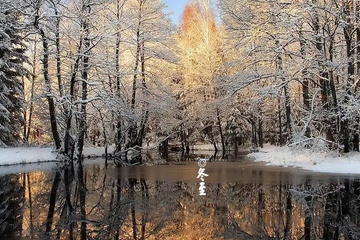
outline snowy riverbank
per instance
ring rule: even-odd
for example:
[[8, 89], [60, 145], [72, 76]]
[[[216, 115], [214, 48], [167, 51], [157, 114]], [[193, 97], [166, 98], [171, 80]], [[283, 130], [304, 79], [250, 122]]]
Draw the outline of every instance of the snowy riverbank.
[[[0, 148], [0, 166], [8, 165], [21, 164], [29, 163], [48, 162], [54, 162], [58, 160], [56, 158], [57, 154], [52, 147], [15, 147], [13, 148]], [[84, 147], [83, 155], [87, 157], [90, 156], [92, 157], [101, 156], [105, 153], [104, 147]], [[109, 149], [110, 153], [113, 149]]]
[[[249, 158], [256, 162], [264, 162], [268, 165], [290, 167], [297, 167], [312, 171], [333, 173], [350, 174], [360, 174], [360, 153], [353, 152], [339, 156], [339, 154], [335, 152], [316, 152], [306, 149], [297, 150], [289, 147], [280, 147], [267, 145], [258, 152], [255, 152], [248, 155]], [[26, 163], [53, 162], [57, 161], [56, 154], [51, 147], [17, 147], [15, 148], [0, 148], [0, 166], [13, 165], [18, 164], [22, 165]], [[104, 147], [84, 147], [84, 156], [102, 156], [104, 153]], [[109, 152], [113, 152], [113, 148], [109, 148]]]
[[275, 166], [294, 167], [298, 167], [307, 170], [319, 172], [335, 173], [348, 174], [360, 174], [360, 153], [354, 152], [340, 155], [336, 152], [314, 152], [310, 150], [306, 149], [297, 150], [289, 147], [280, 147], [267, 145], [258, 152], [255, 152], [248, 155], [251, 159], [257, 162], [265, 162], [269, 165]]

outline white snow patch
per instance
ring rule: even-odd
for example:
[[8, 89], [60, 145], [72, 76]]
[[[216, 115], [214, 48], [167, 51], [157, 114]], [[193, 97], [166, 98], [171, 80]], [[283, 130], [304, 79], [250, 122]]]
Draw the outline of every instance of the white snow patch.
[[331, 151], [315, 152], [309, 149], [301, 149], [301, 151], [286, 146], [282, 147], [273, 146], [269, 145], [265, 145], [260, 151], [248, 154], [248, 156], [252, 158], [257, 162], [267, 162], [267, 165], [290, 167], [298, 167], [307, 170], [319, 172], [350, 174], [360, 174], [360, 153], [354, 152], [339, 155], [339, 153]]
[[[56, 156], [57, 158], [57, 152], [53, 148], [47, 147], [41, 148], [43, 147], [16, 147], [14, 148], [0, 148], [0, 166], [3, 165], [24, 164], [27, 163], [50, 162], [57, 161]], [[103, 147], [84, 147], [83, 155], [86, 157], [91, 156], [101, 156], [106, 153]], [[109, 148], [107, 153], [111, 153], [113, 150], [113, 148]]]
[[50, 148], [30, 147], [17, 147], [13, 148], [0, 148], [0, 165], [9, 165], [13, 164], [30, 163], [36, 162], [51, 161], [55, 161], [57, 153], [52, 150], [54, 149]]

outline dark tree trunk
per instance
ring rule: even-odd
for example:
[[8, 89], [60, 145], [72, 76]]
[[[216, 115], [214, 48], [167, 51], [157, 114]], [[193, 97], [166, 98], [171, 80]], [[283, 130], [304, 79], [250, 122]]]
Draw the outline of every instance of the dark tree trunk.
[[[86, 35], [84, 39], [84, 47], [85, 49], [83, 59], [82, 82], [82, 98], [80, 117], [79, 132], [77, 150], [79, 160], [80, 159], [82, 158], [82, 154], [84, 143], [85, 135], [87, 128], [86, 118], [87, 114], [86, 110], [87, 106], [87, 86], [89, 66], [89, 54], [90, 48], [89, 29], [87, 16], [85, 20], [83, 20], [82, 28]], [[84, 4], [83, 8], [83, 12], [87, 14], [90, 14], [91, 10], [90, 5], [86, 4], [87, 5]]]
[[70, 135], [70, 132], [72, 123], [73, 109], [72, 111], [73, 105], [72, 107], [75, 97], [75, 89], [76, 75], [78, 70], [81, 57], [81, 54], [80, 54], [82, 46], [83, 41], [81, 39], [79, 44], [77, 53], [78, 53], [73, 66], [72, 69], [72, 73], [70, 79], [70, 90], [69, 94], [70, 98], [70, 103], [67, 111], [65, 112], [67, 113], [66, 120], [66, 124], [64, 140], [64, 153], [66, 154], [72, 159], [73, 155], [73, 151], [74, 147], [73, 140]]
[[263, 123], [261, 117], [258, 121], [258, 133], [259, 147], [262, 148], [263, 148], [264, 142], [263, 134], [262, 123]]
[[255, 120], [252, 117], [250, 120], [252, 132], [252, 143], [253, 147], [258, 147], [257, 135], [256, 124]]
[[308, 210], [306, 211], [304, 227], [304, 238], [305, 240], [309, 240], [313, 239], [313, 232], [312, 225], [313, 227], [312, 214], [312, 200], [313, 202], [312, 196], [306, 196], [305, 198], [305, 202], [306, 200]]
[[49, 207], [46, 224], [46, 231], [49, 235], [50, 234], [52, 226], [55, 209], [56, 199], [57, 192], [61, 179], [61, 175], [59, 171], [57, 171], [53, 182], [50, 194], [50, 200]]
[[[323, 108], [327, 114], [329, 110], [328, 92], [329, 90], [329, 74], [326, 69], [323, 62], [325, 62], [326, 56], [326, 48], [325, 43], [323, 40], [323, 36], [322, 31], [320, 25], [319, 14], [315, 8], [314, 10], [312, 23], [314, 32], [315, 40], [315, 46], [319, 54], [320, 54], [318, 62], [318, 67], [321, 69], [319, 75], [320, 75], [319, 82], [321, 89], [321, 97]], [[326, 140], [333, 142], [334, 140], [331, 126], [331, 122], [326, 116], [323, 120], [326, 127], [325, 132], [326, 130]], [[319, 0], [312, 0], [313, 4], [317, 4]]]
[[278, 103], [278, 116], [279, 132], [279, 145], [282, 146], [284, 145], [283, 135], [282, 126], [282, 116], [281, 112], [282, 114], [281, 107], [281, 101], [279, 98]]
[[160, 145], [159, 149], [161, 153], [162, 156], [166, 158], [168, 157], [168, 149], [169, 151], [168, 144], [168, 138], [167, 138], [163, 140]]
[[[138, 17], [138, 24], [136, 32], [136, 46], [135, 61], [133, 71], [132, 91], [130, 105], [132, 111], [135, 111], [136, 98], [137, 92], [137, 82], [139, 66], [140, 62], [141, 48], [141, 41], [140, 37], [141, 31], [140, 33], [142, 14], [142, 0], [139, 3], [140, 5]], [[131, 119], [128, 135], [129, 142], [127, 144], [127, 148], [131, 148], [136, 146], [137, 134], [138, 129], [136, 121]]]
[[[360, 29], [357, 22], [356, 23], [356, 51], [357, 53], [355, 57], [356, 61], [356, 75], [359, 75], [360, 69]], [[353, 141], [354, 151], [359, 151], [360, 137], [359, 138], [360, 126], [360, 118], [358, 117], [357, 116], [356, 121], [355, 128], [356, 130], [354, 134]], [[356, 5], [356, 22], [359, 19], [360, 15], [360, 6], [358, 2]], [[357, 79], [356, 86], [355, 84], [354, 95], [357, 90], [358, 86], [360, 82], [360, 79]]]
[[137, 182], [137, 180], [135, 179], [129, 179], [129, 183], [130, 187], [129, 192], [129, 196], [131, 203], [131, 211], [132, 227], [133, 239], [136, 240], [137, 238], [137, 228], [136, 217], [135, 200], [135, 186]]
[[[26, 135], [27, 131], [27, 127], [26, 122], [27, 124], [27, 109], [25, 108], [23, 112], [23, 122], [24, 120], [23, 129], [23, 134], [22, 141], [26, 143], [27, 143]], [[21, 83], [22, 88], [22, 92], [25, 93], [25, 80], [24, 82], [25, 77], [23, 75], [22, 77], [22, 85]]]
[[61, 59], [60, 40], [60, 22], [61, 16], [60, 16], [56, 5], [54, 4], [56, 6], [54, 6], [56, 21], [55, 41], [56, 51], [56, 70], [58, 85], [60, 97], [64, 96], [64, 92], [63, 88], [64, 88], [62, 81], [61, 68]]
[[[335, 238], [334, 237], [334, 226], [336, 226], [337, 225], [335, 220], [334, 217], [336, 213], [337, 209], [337, 195], [339, 195], [335, 192], [332, 192], [328, 194], [327, 193], [326, 198], [325, 211], [324, 222], [323, 239], [337, 239]], [[333, 190], [334, 186], [332, 183], [330, 186], [330, 190]]]
[[49, 74], [49, 49], [48, 40], [44, 31], [39, 25], [39, 9], [36, 9], [36, 13], [34, 22], [33, 24], [39, 33], [42, 39], [43, 51], [43, 72], [44, 80], [46, 88], [46, 96], [48, 103], [50, 117], [50, 121], [53, 138], [56, 149], [60, 149], [61, 145], [61, 142], [58, 130], [57, 122], [56, 117], [56, 110], [52, 92], [51, 87], [51, 82]]
[[[71, 216], [74, 214], [74, 210], [71, 201], [71, 182], [73, 178], [69, 172], [69, 166], [64, 166], [64, 177], [63, 182], [64, 180], [65, 194], [65, 201], [68, 211], [68, 215]], [[69, 223], [69, 238], [70, 240], [73, 239], [73, 236], [74, 222], [70, 222], [72, 223]]]
[[[219, 129], [220, 137], [222, 146], [223, 156], [224, 158], [225, 156], [226, 149], [224, 136], [221, 123], [220, 115], [218, 109], [217, 111], [217, 122]], [[215, 143], [215, 138], [214, 141]]]
[[[354, 55], [353, 42], [352, 37], [354, 28], [353, 24], [350, 18], [350, 3], [346, 3], [345, 10], [345, 15], [347, 24], [343, 26], [345, 42], [346, 43], [347, 63], [347, 82], [345, 86], [346, 93], [344, 101], [345, 105], [349, 100], [351, 93], [350, 87], [354, 82], [355, 65], [352, 59]], [[344, 146], [344, 152], [346, 153], [350, 151], [350, 140], [349, 123], [348, 119], [344, 117], [344, 113], [341, 113], [340, 128], [341, 139], [340, 143]], [[341, 110], [344, 111], [346, 110]]]
[[141, 240], [145, 240], [146, 226], [146, 224], [148, 220], [148, 214], [149, 200], [149, 196], [148, 187], [145, 180], [144, 179], [140, 179], [141, 188], [142, 198], [143, 204], [142, 205], [143, 209], [144, 207], [143, 212], [141, 224]]
[[[288, 83], [283, 75], [283, 61], [282, 52], [278, 52], [280, 53], [277, 53], [277, 57], [276, 61], [277, 71], [280, 76], [283, 86], [284, 95], [285, 103], [285, 111], [286, 121], [287, 135], [287, 139], [291, 144], [292, 140], [292, 132], [293, 132], [292, 128], [291, 109], [291, 103], [290, 92]], [[280, 50], [280, 44], [279, 39], [275, 40], [275, 44]]]
[[31, 81], [30, 100], [30, 104], [28, 120], [26, 137], [26, 142], [30, 141], [29, 140], [32, 122], [32, 116], [34, 107], [34, 93], [36, 77], [36, 70], [37, 60], [36, 56], [37, 52], [37, 37], [35, 36], [34, 46], [33, 53], [34, 55], [32, 61], [32, 72]]
[[30, 232], [30, 236], [32, 240], [34, 237], [34, 224], [33, 219], [34, 221], [33, 208], [32, 190], [31, 183], [30, 174], [28, 173], [25, 175], [27, 179], [27, 190], [28, 194], [29, 210], [29, 216]]
[[[122, 191], [121, 185], [122, 183], [121, 178], [117, 178], [119, 179], [116, 179], [116, 199], [115, 212], [117, 217], [120, 213], [121, 201], [121, 189]], [[117, 223], [114, 223], [117, 228], [117, 229], [115, 233], [114, 240], [116, 240], [120, 239], [120, 227], [122, 224], [119, 224], [120, 226], [118, 226]]]
[[[333, 70], [329, 70], [329, 82], [331, 94], [332, 98], [333, 108], [334, 113], [338, 116], [338, 103], [336, 89], [334, 78], [334, 74]], [[330, 129], [329, 134], [331, 131], [331, 133], [335, 132], [335, 134], [338, 134], [339, 124], [338, 126], [339, 121], [338, 117], [329, 120]], [[329, 54], [330, 62], [333, 62], [334, 54], [334, 32], [331, 36], [329, 47]], [[330, 140], [334, 142], [335, 140], [332, 133]], [[332, 149], [334, 147], [332, 143], [329, 147]]]
[[84, 174], [84, 170], [81, 159], [79, 159], [78, 162], [78, 166], [77, 173], [79, 188], [79, 196], [80, 212], [82, 219], [80, 230], [80, 238], [81, 240], [85, 240], [87, 239], [86, 234], [87, 236], [87, 231], [86, 212], [86, 178], [85, 180], [86, 175]]
[[[115, 75], [116, 73], [115, 80], [117, 97], [121, 99], [120, 80], [121, 80], [120, 75], [120, 54], [121, 34], [120, 29], [117, 29], [116, 37], [115, 50]], [[120, 116], [119, 115], [117, 119], [116, 130], [116, 148], [115, 152], [121, 152], [122, 148], [122, 144], [124, 143], [123, 139], [122, 124], [122, 120]], [[119, 24], [122, 13], [122, 12], [125, 1], [124, 0], [121, 4], [119, 0], [117, 0], [116, 5], [116, 18]]]
[[[148, 107], [148, 103], [144, 101], [143, 106], [143, 114], [142, 119], [140, 123], [140, 127], [139, 132], [137, 136], [137, 144], [140, 148], [141, 147], [143, 143], [143, 139], [145, 138], [146, 133], [145, 129], [148, 121], [149, 114]], [[148, 90], [146, 82], [146, 78], [145, 71], [146, 71], [145, 66], [145, 45], [144, 40], [141, 44], [141, 54], [140, 58], [141, 64], [141, 71], [142, 85], [143, 89], [142, 90], [145, 101], [146, 101], [148, 94]]]
[[[306, 112], [309, 113], [311, 109], [310, 104], [309, 84], [309, 74], [306, 68], [305, 67], [302, 71], [302, 89], [303, 105]], [[300, 52], [303, 60], [307, 59], [306, 58], [305, 46], [306, 42], [304, 38], [303, 39], [303, 34], [302, 30], [299, 31], [300, 47]], [[306, 128], [305, 131], [304, 136], [308, 138], [312, 137], [311, 136], [311, 133], [309, 124], [308, 124], [304, 127]]]
[[284, 232], [284, 239], [288, 239], [291, 237], [292, 219], [292, 206], [291, 193], [289, 190], [289, 186], [286, 186], [286, 211], [285, 209], [286, 216], [286, 220]]
[[186, 143], [185, 145], [186, 140], [185, 137], [186, 139], [185, 135], [184, 124], [181, 124], [180, 129], [180, 138], [182, 151], [182, 155], [186, 154], [185, 153], [185, 149]]
[[263, 189], [261, 185], [259, 185], [258, 188], [259, 188], [258, 192], [257, 211], [257, 220], [258, 226], [262, 226], [264, 224], [263, 213], [263, 212], [265, 208], [265, 198]]
[[293, 132], [292, 127], [291, 110], [291, 104], [289, 88], [288, 83], [286, 83], [286, 84], [283, 89], [284, 89], [285, 101], [285, 111], [286, 117], [287, 135], [288, 136], [287, 138], [289, 143], [292, 143], [293, 141]]

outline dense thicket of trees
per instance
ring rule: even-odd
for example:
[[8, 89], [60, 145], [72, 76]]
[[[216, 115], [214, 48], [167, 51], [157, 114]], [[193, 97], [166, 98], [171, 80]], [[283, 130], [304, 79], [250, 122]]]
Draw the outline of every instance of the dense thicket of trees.
[[359, 59], [359, 7], [357, 2], [352, 0], [340, 1], [329, 0], [325, 1], [245, 1], [230, 0], [232, 1], [223, 1], [219, 4], [227, 33], [227, 41], [224, 45], [229, 47], [234, 54], [233, 63], [233, 73], [228, 87], [248, 99], [243, 109], [250, 105], [257, 113], [255, 117], [259, 121], [256, 127], [262, 129], [258, 131], [258, 140], [263, 139], [284, 144], [286, 136], [287, 143], [300, 144], [309, 147], [315, 142], [322, 141], [330, 147], [347, 152], [351, 150], [359, 150], [359, 97], [357, 90], [359, 82], [358, 75]]
[[[182, 18], [177, 29], [165, 13], [165, 4], [159, 0], [23, 0], [21, 11], [13, 3], [12, 10], [2, 8], [2, 14], [11, 12], [13, 17], [1, 18], [1, 82], [11, 78], [16, 95], [2, 89], [1, 111], [13, 117], [14, 121], [2, 113], [0, 117], [1, 131], [14, 134], [6, 136], [22, 136], [17, 125], [8, 123], [21, 122], [22, 100], [21, 76], [25, 75], [24, 62], [28, 57], [32, 62], [26, 68], [33, 74], [24, 79], [24, 87], [27, 93], [26, 124], [23, 132], [24, 140], [30, 142], [46, 142], [46, 137], [50, 135], [59, 151], [71, 158], [81, 158], [83, 145], [87, 143], [106, 146], [114, 144], [116, 156], [124, 156], [131, 150], [139, 151], [143, 146], [154, 143], [166, 151], [169, 143], [178, 144], [185, 153], [195, 143], [212, 143], [214, 148], [229, 149], [248, 141], [261, 148], [265, 142], [281, 145], [288, 144], [306, 147], [325, 147], [347, 152], [359, 149], [359, 112], [358, 75], [360, 64], [358, 57], [360, 51], [359, 6], [355, 0], [269, 1], [232, 0], [218, 2], [220, 19], [216, 18], [210, 2], [205, 0], [191, 0], [184, 10]], [[27, 33], [22, 35], [19, 27], [12, 25], [21, 21], [28, 23]], [[14, 140], [1, 138], [2, 144], [13, 144]], [[13, 109], [3, 104], [7, 102], [13, 104]], [[17, 66], [5, 63], [6, 59]], [[25, 41], [29, 50], [25, 52]], [[12, 99], [5, 101], [5, 96]]]
[[26, 49], [22, 36], [24, 33], [25, 26], [23, 22], [23, 15], [19, 10], [13, 7], [14, 1], [1, 1], [0, 6], [0, 147], [15, 144], [21, 139], [20, 131], [19, 130], [24, 121], [23, 111], [24, 109], [24, 100], [22, 82], [23, 78], [27, 76], [27, 71], [24, 66], [27, 60], [27, 57], [25, 53]]

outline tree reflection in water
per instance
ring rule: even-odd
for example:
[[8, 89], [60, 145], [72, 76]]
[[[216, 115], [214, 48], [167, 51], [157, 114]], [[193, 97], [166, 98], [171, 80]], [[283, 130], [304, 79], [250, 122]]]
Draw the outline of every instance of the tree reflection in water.
[[21, 235], [25, 239], [232, 239], [360, 239], [359, 220], [359, 181], [346, 179], [338, 182], [293, 184], [279, 182], [275, 185], [232, 183], [207, 183], [206, 196], [199, 196], [197, 182], [180, 182], [152, 181], [141, 178], [120, 179], [103, 174], [104, 165], [93, 165], [85, 167], [80, 162], [74, 166], [62, 166], [52, 173], [33, 172], [28, 174], [8, 175], [0, 178], [2, 189], [0, 196], [1, 215], [0, 238], [17, 238]]
[[22, 184], [19, 180], [19, 176], [13, 174], [1, 177], [0, 178], [0, 239], [4, 239], [19, 238], [21, 235], [21, 226], [23, 219], [23, 212], [24, 190]]

